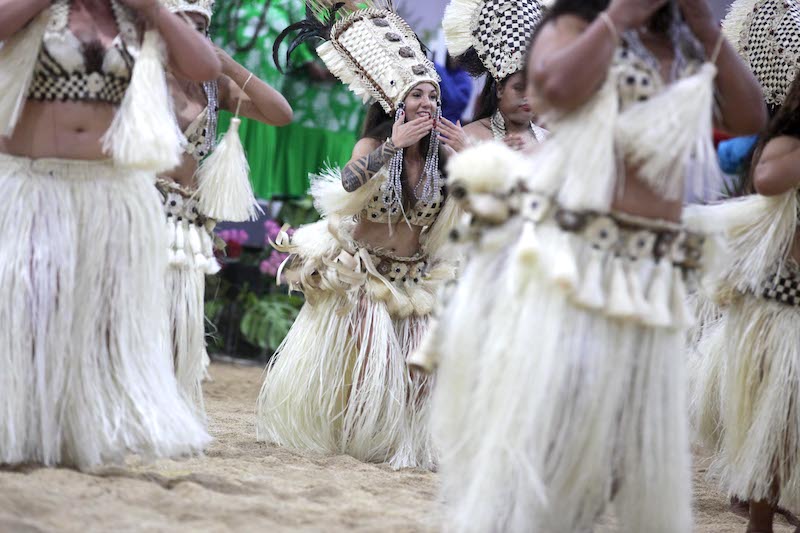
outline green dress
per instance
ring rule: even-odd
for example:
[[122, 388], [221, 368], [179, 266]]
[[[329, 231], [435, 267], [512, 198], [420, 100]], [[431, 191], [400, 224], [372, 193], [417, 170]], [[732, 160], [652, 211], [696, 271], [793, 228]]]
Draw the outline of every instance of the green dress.
[[[339, 82], [322, 82], [311, 80], [304, 67], [309, 62], [319, 60], [310, 48], [304, 44], [293, 52], [290, 65], [284, 67], [287, 75], [280, 74], [272, 60], [272, 46], [279, 33], [289, 25], [305, 18], [304, 0], [230, 0], [218, 6], [212, 30], [214, 41], [240, 63], [284, 95], [295, 111], [292, 125], [277, 128], [246, 119], [242, 120], [241, 135], [251, 168], [251, 177], [256, 194], [263, 198], [305, 196], [308, 188], [308, 175], [317, 172], [326, 165], [343, 166], [349, 159], [356, 141], [365, 108], [357, 97]], [[230, 115], [224, 112], [220, 119], [220, 132], [227, 131]], [[284, 61], [287, 45], [283, 44], [280, 58]]]

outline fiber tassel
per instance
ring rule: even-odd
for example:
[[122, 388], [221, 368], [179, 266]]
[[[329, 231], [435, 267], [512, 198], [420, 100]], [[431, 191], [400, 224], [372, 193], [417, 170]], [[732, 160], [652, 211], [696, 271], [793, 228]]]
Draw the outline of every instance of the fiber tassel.
[[200, 235], [197, 229], [196, 224], [190, 223], [188, 226], [188, 244], [189, 246], [188, 251], [193, 254], [202, 253], [202, 249], [203, 251]]
[[214, 250], [213, 241], [210, 233], [209, 233], [205, 227], [202, 231], [198, 231], [202, 244], [202, 253], [204, 257], [204, 265], [203, 270], [208, 274], [213, 275], [219, 272], [220, 266], [218, 263], [214, 254]]
[[429, 374], [435, 370], [440, 360], [440, 355], [438, 347], [441, 335], [439, 331], [440, 326], [437, 319], [432, 318], [429, 323], [427, 332], [424, 336], [419, 346], [407, 357], [407, 363], [409, 367], [418, 369]]
[[641, 271], [644, 267], [642, 260], [634, 262], [630, 262], [626, 273], [629, 291], [630, 296], [636, 310], [636, 317], [645, 317], [649, 315], [650, 311], [650, 307], [645, 296], [645, 292], [641, 278]]
[[185, 231], [182, 223], [177, 223], [175, 226], [175, 264], [181, 266], [187, 265], [187, 259], [185, 251], [186, 238], [185, 237]]
[[[698, 73], [674, 83], [670, 89], [646, 101], [635, 104], [619, 117], [616, 133], [618, 145], [626, 147], [626, 161], [637, 167], [637, 174], [650, 188], [669, 199], [681, 199], [684, 193], [683, 166], [676, 166], [675, 161], [685, 161], [685, 154], [691, 153], [702, 180], [698, 179], [692, 188], [697, 197], [701, 197], [721, 179], [715, 152], [711, 143], [711, 130], [714, 88], [713, 81], [717, 69], [707, 62]], [[667, 120], [670, 127], [657, 130], [648, 126], [661, 117]]]
[[173, 218], [169, 218], [167, 221], [167, 229], [168, 251], [168, 262], [170, 266], [177, 266], [177, 261], [175, 252], [176, 244], [176, 225]]
[[601, 309], [605, 306], [606, 298], [603, 288], [603, 253], [599, 250], [593, 248], [590, 253], [589, 261], [584, 271], [583, 278], [575, 298], [576, 302], [590, 309]]
[[239, 136], [240, 118], [233, 118], [229, 129], [214, 151], [201, 165], [197, 173], [198, 187], [196, 194], [202, 212], [213, 219], [239, 222], [256, 219], [262, 211], [258, 205], [249, 178], [249, 165]]
[[647, 298], [649, 303], [650, 311], [645, 317], [645, 324], [656, 327], [666, 327], [673, 323], [670, 300], [671, 296], [672, 275], [673, 267], [671, 261], [665, 257], [662, 257], [657, 264], [653, 278], [648, 291]]
[[556, 237], [560, 242], [556, 243], [553, 249], [552, 259], [549, 263], [550, 272], [552, 280], [566, 290], [570, 291], [574, 289], [578, 282], [578, 271], [574, 255], [569, 245], [568, 236], [561, 234]]
[[621, 318], [628, 318], [634, 316], [636, 312], [635, 304], [630, 295], [628, 282], [623, 261], [620, 257], [613, 260], [612, 269], [610, 291], [608, 305], [608, 312], [610, 316]]
[[0, 48], [0, 87], [0, 136], [11, 136], [27, 99], [27, 95], [45, 31], [50, 18], [50, 9], [46, 8], [24, 29], [19, 31], [10, 38], [3, 42]]
[[690, 305], [685, 283], [681, 269], [674, 268], [672, 278], [672, 306], [675, 326], [681, 328], [689, 327], [694, 324], [695, 318], [694, 312]]
[[536, 233], [534, 222], [527, 219], [523, 225], [522, 231], [516, 247], [516, 256], [518, 261], [528, 264], [532, 264], [537, 259], [539, 248], [539, 242]]
[[180, 163], [183, 145], [185, 141], [176, 121], [166, 80], [163, 64], [164, 47], [160, 36], [156, 30], [150, 30], [145, 33], [142, 46], [133, 69], [131, 82], [120, 107], [110, 127], [102, 139], [104, 151], [112, 156], [117, 165], [159, 172], [169, 171]]
[[188, 226], [188, 233], [189, 253], [191, 253], [193, 257], [194, 267], [198, 270], [205, 271], [207, 267], [207, 259], [204, 253], [204, 249], [200, 233], [196, 224], [190, 222]]

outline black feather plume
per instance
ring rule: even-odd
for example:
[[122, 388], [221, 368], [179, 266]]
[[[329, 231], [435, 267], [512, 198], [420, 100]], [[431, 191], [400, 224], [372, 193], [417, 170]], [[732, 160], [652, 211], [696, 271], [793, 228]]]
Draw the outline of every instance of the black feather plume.
[[288, 64], [290, 55], [296, 48], [305, 43], [311, 41], [326, 41], [330, 40], [331, 31], [337, 19], [337, 12], [346, 4], [342, 3], [336, 3], [331, 10], [317, 17], [310, 8], [306, 8], [306, 19], [292, 24], [283, 30], [276, 39], [273, 46], [273, 59], [277, 68], [281, 73], [285, 73], [280, 61], [280, 47], [284, 40], [290, 35], [296, 32], [296, 36], [292, 40], [287, 50], [284, 63]]

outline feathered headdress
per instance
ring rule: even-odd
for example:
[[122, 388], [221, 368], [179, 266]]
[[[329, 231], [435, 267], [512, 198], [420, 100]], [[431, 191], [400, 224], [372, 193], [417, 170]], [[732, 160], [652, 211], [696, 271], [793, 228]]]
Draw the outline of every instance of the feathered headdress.
[[306, 20], [293, 24], [281, 33], [273, 47], [274, 59], [279, 66], [278, 50], [284, 39], [293, 32], [299, 32], [288, 48], [288, 55], [301, 43], [315, 39], [323, 42], [315, 49], [328, 69], [366, 103], [372, 100], [378, 102], [388, 114], [394, 113], [411, 89], [422, 82], [432, 83], [438, 90], [440, 79], [433, 64], [427, 57], [419, 40], [411, 28], [394, 10], [391, 1], [363, 3], [369, 6], [364, 9], [355, 8], [352, 2], [340, 2], [335, 4], [308, 0], [307, 5], [310, 16]]
[[470, 74], [477, 77], [488, 71], [497, 82], [523, 69], [526, 50], [533, 33], [542, 19], [546, 7], [538, 0], [452, 0], [445, 10], [443, 25], [448, 50]]
[[211, 22], [215, 0], [162, 0], [163, 4], [173, 13], [197, 13], [205, 17], [208, 22]]

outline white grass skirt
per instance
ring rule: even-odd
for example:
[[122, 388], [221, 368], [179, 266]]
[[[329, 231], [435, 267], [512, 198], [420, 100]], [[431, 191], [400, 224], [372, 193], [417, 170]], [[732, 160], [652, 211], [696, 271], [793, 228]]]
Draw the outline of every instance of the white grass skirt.
[[167, 279], [167, 288], [170, 330], [175, 371], [180, 389], [190, 399], [199, 416], [206, 417], [201, 384], [207, 376], [207, 370], [210, 360], [206, 350], [204, 296], [205, 292], [205, 275], [217, 273], [220, 268], [214, 255], [214, 241], [213, 230], [217, 222], [201, 214], [199, 204], [192, 191], [183, 188], [169, 178], [158, 178], [157, 187], [162, 197], [164, 212], [160, 214], [163, 221], [166, 214], [167, 251], [168, 262]]
[[161, 208], [150, 174], [121, 170], [106, 162], [36, 160], [0, 155], [0, 234], [0, 325], [0, 436], [0, 463], [38, 462], [46, 465], [65, 464], [85, 468], [121, 460], [130, 452], [151, 458], [198, 453], [210, 439], [178, 389], [169, 355], [164, 277], [166, 266]]
[[[741, 293], [724, 312], [719, 325], [700, 345], [700, 355], [705, 361], [704, 365], [712, 370], [701, 375], [704, 379], [695, 388], [693, 401], [700, 406], [713, 406], [699, 412], [705, 413], [706, 427], [714, 427], [718, 444], [714, 460], [709, 472], [730, 495], [745, 500], [761, 500], [773, 498], [774, 484], [780, 489], [780, 505], [792, 509], [800, 508], [800, 360], [800, 308]], [[717, 423], [710, 422], [716, 415]]]
[[[424, 258], [405, 261], [385, 257], [364, 248], [347, 253], [326, 228], [328, 224], [324, 221], [297, 231], [289, 248], [281, 248], [295, 254], [291, 268], [300, 274], [300, 287], [308, 300], [268, 368], [257, 406], [257, 437], [280, 445], [326, 453], [347, 454], [366, 462], [387, 462], [396, 469], [409, 467], [434, 468], [437, 461], [429, 425], [431, 377], [411, 372], [406, 361], [419, 344], [427, 328], [435, 287], [440, 284], [437, 271], [444, 270], [452, 275], [452, 268], [429, 268]], [[310, 253], [311, 247], [324, 251], [318, 255]]]
[[[682, 327], [653, 327], [631, 319], [619, 319], [576, 305], [564, 288], [553, 281], [538, 266], [517, 262], [513, 252], [521, 228], [512, 220], [504, 229], [485, 232], [482, 244], [467, 265], [442, 319], [442, 358], [434, 400], [434, 430], [440, 447], [446, 530], [479, 532], [494, 531], [552, 533], [591, 531], [594, 523], [612, 502], [623, 532], [685, 533], [691, 530], [691, 468], [683, 365], [684, 335]], [[552, 232], [541, 239], [558, 237]]]

